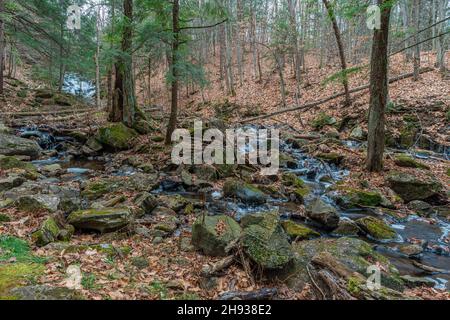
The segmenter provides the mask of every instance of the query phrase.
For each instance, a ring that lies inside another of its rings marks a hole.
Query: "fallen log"
[[[252,122],[256,120],[266,119],[271,117],[289,112],[301,110],[307,110],[323,104],[330,101],[340,97],[345,96],[345,92],[341,92],[328,97],[302,105],[284,109],[268,114],[258,116],[241,120],[240,123],[247,123]],[[409,78],[414,76],[414,73],[406,73],[393,78],[389,79],[389,83],[393,83],[401,80]],[[349,90],[349,94],[354,93],[370,88],[370,83],[365,85],[361,86]],[[432,71],[434,69],[430,67],[426,67],[419,70],[420,74]]]
[[[234,261],[234,255],[231,255],[213,264],[209,264],[204,266],[202,270],[202,276],[207,277],[213,276],[214,275],[226,269],[232,265]]]
[[[83,108],[81,109],[67,109],[63,110],[45,111],[37,112],[39,111],[27,112],[8,112],[0,113],[0,116],[21,117],[41,116],[48,115],[54,115],[76,113],[93,112],[100,111],[104,111],[100,109],[90,108]]]

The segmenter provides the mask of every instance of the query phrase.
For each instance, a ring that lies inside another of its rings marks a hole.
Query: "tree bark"
[[[4,23],[3,18],[2,20],[0,16],[0,94],[1,96],[4,92]],[[0,13],[4,13],[4,0],[0,0]]]
[[[180,34],[179,19],[179,0],[173,0],[172,15],[172,25],[173,39],[172,48],[171,69],[172,73],[171,90],[171,109],[169,121],[167,128],[165,143],[166,145],[170,145],[172,136],[177,124],[178,102],[178,90],[179,84],[178,73],[178,69],[177,62],[178,64],[179,38]]]
[[[380,6],[384,5],[381,14],[381,26],[379,30],[375,29],[373,38],[371,62],[369,116],[368,129],[368,147],[366,165],[367,170],[374,172],[378,172],[382,170],[383,166],[383,158],[385,143],[385,108],[387,103],[388,85],[388,50],[389,28],[390,15],[391,11],[391,6],[386,3],[390,0],[377,0]]]
[[[414,48],[413,56],[414,72],[414,81],[418,81],[419,80],[420,58],[420,45],[418,44],[419,40],[420,15],[420,0],[414,0],[414,20],[415,24],[414,37],[414,41],[417,45]]]
[[[121,52],[115,65],[115,80],[113,98],[113,105],[112,112],[109,117],[110,121],[117,122],[122,122],[129,127],[133,127],[135,123],[136,103],[135,90],[132,66],[132,44],[133,28],[132,24],[133,20],[133,0],[124,0],[123,5],[125,23],[123,28],[121,48]]]
[[[342,71],[343,72],[342,77],[342,82],[344,89],[345,93],[345,104],[348,105],[350,104],[350,96],[348,84],[348,78],[346,73],[347,65],[345,57],[345,54],[341,38],[341,33],[335,16],[333,7],[328,0],[322,0],[327,10],[330,19],[332,23],[338,48]]]

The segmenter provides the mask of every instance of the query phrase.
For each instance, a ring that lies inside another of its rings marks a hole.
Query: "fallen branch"
[[[234,255],[231,255],[213,264],[209,264],[204,266],[202,270],[202,276],[207,277],[213,276],[214,275],[226,269],[232,265],[234,261]]]
[[[92,108],[82,108],[84,109],[57,110],[53,111],[31,112],[10,112],[0,113],[0,116],[4,116],[21,117],[51,115],[66,114],[75,113],[73,114],[80,113],[88,112],[103,111],[98,109]]]
[[[312,102],[299,106],[288,108],[283,109],[272,113],[250,118],[244,119],[239,122],[241,123],[246,123],[268,118],[289,112],[301,110],[306,110],[318,106],[335,99],[340,97],[345,96],[345,92],[341,92],[328,97],[323,99]],[[393,83],[401,80],[409,78],[414,76],[414,73],[406,73],[393,78],[389,79],[389,83]],[[360,86],[350,90],[349,93],[353,93],[361,91],[370,88],[370,84],[365,84],[367,85]],[[429,67],[424,68],[420,69],[419,73],[425,73],[434,70],[433,68]]]
[[[266,300],[271,299],[275,296],[276,296],[278,292],[276,288],[264,288],[257,291],[249,292],[244,292],[234,291],[226,292],[220,295],[219,299],[222,300],[233,300],[237,299],[246,300]]]

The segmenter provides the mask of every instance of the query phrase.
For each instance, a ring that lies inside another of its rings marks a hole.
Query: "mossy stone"
[[[32,238],[36,245],[40,247],[44,246],[52,242],[56,241],[60,232],[60,228],[57,223],[55,219],[51,217],[48,217],[43,223],[39,230],[38,230],[32,234]]]
[[[108,147],[118,150],[123,150],[130,149],[131,145],[131,141],[138,136],[136,131],[127,127],[122,123],[114,123],[100,128],[97,136],[97,140],[102,144]]]
[[[387,176],[387,180],[390,186],[405,202],[409,202],[413,200],[424,200],[432,196],[437,194],[442,191],[443,187],[435,178],[431,176],[423,177],[417,177],[411,174],[400,172],[392,172]]]
[[[126,227],[130,223],[131,215],[130,210],[126,208],[103,208],[101,209],[92,209],[76,211],[70,214],[67,219],[68,223],[73,225],[77,229],[100,231],[101,233],[114,231]]]
[[[422,162],[417,161],[411,157],[405,154],[399,154],[395,157],[394,161],[397,166],[403,167],[418,168],[425,169],[429,169],[429,166],[426,165],[421,163]]]
[[[321,236],[320,235],[319,233],[303,225],[294,222],[290,220],[286,220],[281,223],[285,231],[290,238],[293,239],[299,240],[310,239],[317,237]]]
[[[231,217],[223,215],[211,216],[199,217],[192,226],[192,244],[198,249],[202,250],[205,254],[213,256],[224,256],[227,254],[226,249],[227,245],[239,238],[241,234],[241,228],[237,222]]]
[[[224,195],[227,197],[240,199],[243,203],[254,204],[262,204],[266,202],[266,195],[259,189],[255,186],[251,184],[241,181],[234,179],[230,179],[225,182],[223,187]]]
[[[390,240],[395,239],[396,235],[395,230],[388,225],[382,220],[376,218],[374,217],[368,216],[355,220],[356,224],[371,237],[378,240]]]

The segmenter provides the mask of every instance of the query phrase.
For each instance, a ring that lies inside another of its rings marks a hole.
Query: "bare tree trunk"
[[[293,47],[293,58],[295,71],[296,87],[297,92],[296,93],[297,97],[301,96],[300,88],[301,78],[301,64],[299,48],[298,43],[298,36],[296,17],[296,12],[295,8],[296,4],[293,0],[288,0],[289,15],[290,23],[290,31],[292,35],[291,38],[291,43]]]
[[[3,95],[4,91],[4,22],[0,15],[0,95]],[[0,13],[3,14],[4,10],[4,0],[0,0]]]
[[[351,104],[348,83],[348,77],[346,73],[347,66],[345,56],[343,45],[342,43],[340,30],[335,16],[333,7],[329,2],[329,0],[322,0],[327,10],[330,19],[332,23],[335,35],[338,48],[342,71],[342,82],[344,89],[346,93],[345,100],[345,104],[347,105]]]
[[[378,0],[378,5],[385,5],[381,13],[381,26],[379,30],[375,29],[373,40],[371,62],[370,89],[370,103],[368,129],[368,147],[366,163],[366,170],[378,172],[382,170],[383,166],[383,158],[385,143],[385,110],[387,102],[388,86],[388,51],[389,25],[391,6],[386,3],[390,0]]]
[[[414,37],[414,41],[417,45],[414,48],[413,60],[414,68],[414,81],[418,81],[419,80],[420,58],[420,45],[418,44],[419,40],[420,15],[420,0],[414,0],[414,16],[415,28],[414,33],[415,33]]]
[[[174,0],[172,10],[172,27],[173,37],[172,50],[171,69],[172,73],[171,90],[171,109],[169,121],[166,133],[165,145],[171,145],[172,134],[175,130],[177,124],[178,104],[178,89],[179,85],[178,72],[178,68],[177,64],[178,62],[179,40],[180,33],[179,24],[179,0]]]
[[[436,61],[436,65],[443,74],[446,72],[445,59],[446,46],[445,43],[445,35],[441,35],[443,36],[438,37],[436,45],[437,56]],[[438,12],[437,16],[439,21],[444,19],[447,5],[447,1],[445,0],[438,0]],[[436,33],[441,34],[444,30],[444,25],[439,23],[438,32]]]
[[[96,30],[96,52],[95,56],[96,74],[96,107],[98,110],[101,106],[101,98],[100,93],[101,89],[100,78],[100,67],[99,63],[100,55],[100,26],[99,28],[100,20],[100,7],[98,7],[97,17]]]
[[[244,75],[243,70],[243,51],[244,53],[243,46],[244,43],[243,38],[244,29],[243,20],[243,13],[242,0],[237,0],[237,29],[236,36],[237,42],[236,40],[237,60],[240,86],[244,85],[243,84],[243,79]]]

